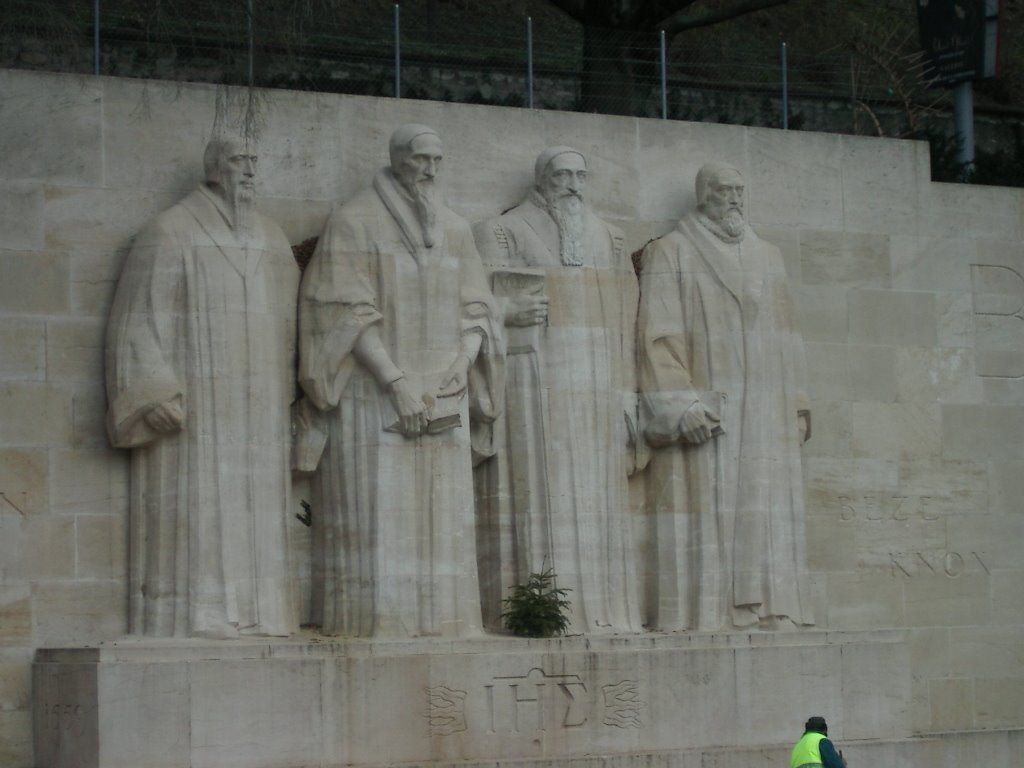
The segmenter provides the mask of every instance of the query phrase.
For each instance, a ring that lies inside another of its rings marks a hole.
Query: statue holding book
[[[571,632],[640,631],[639,600],[627,499],[627,479],[634,466],[630,433],[634,418],[634,331],[639,288],[619,230],[598,218],[586,205],[587,162],[580,151],[558,145],[543,151],[535,163],[535,186],[522,203],[499,217],[479,224],[473,229],[504,322],[507,339],[506,410],[495,426],[496,456],[477,467],[475,476],[481,587],[485,625],[494,630],[500,626],[501,601],[511,585],[527,582],[529,574],[553,568],[559,587],[571,589]]]
[[[434,130],[414,123],[395,130],[390,143],[390,166],[378,172],[372,184],[332,214],[303,280],[300,296],[300,381],[309,404],[310,422],[320,421],[327,440],[312,482],[315,526],[313,617],[326,634],[403,637],[474,635],[481,629],[474,530],[472,458],[490,454],[489,426],[501,404],[501,337],[495,306],[469,225],[440,203],[435,181],[442,161],[442,142]]]
[[[782,255],[777,247],[760,238],[747,223],[745,180],[734,166],[717,162],[705,164],[696,176],[697,209],[684,215],[673,231],[647,245],[642,256],[639,365],[644,437],[654,450],[645,478],[651,540],[649,626],[664,631],[796,627],[814,624],[807,568],[801,447],[812,433],[805,356]]]

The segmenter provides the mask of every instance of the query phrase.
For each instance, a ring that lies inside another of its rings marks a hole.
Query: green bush
[[[571,604],[565,597],[570,590],[566,588],[555,588],[554,583],[556,576],[550,568],[541,573],[531,573],[527,583],[511,587],[512,595],[503,601],[506,608],[502,615],[506,629],[518,636],[543,638],[564,634],[569,626],[569,619],[566,613]]]

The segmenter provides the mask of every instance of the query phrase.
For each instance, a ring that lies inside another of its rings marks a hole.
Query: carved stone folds
[[[205,153],[206,183],[140,233],[122,272],[108,330],[109,433],[114,445],[133,449],[129,604],[131,632],[159,636],[287,635],[297,627],[282,510],[289,502],[289,467],[313,472],[314,546],[312,622],[328,634],[373,637],[468,636],[501,629],[502,602],[512,587],[549,568],[569,595],[571,633],[639,632],[646,623],[666,630],[813,624],[806,581],[800,445],[811,434],[803,352],[781,256],[746,225],[744,181],[733,167],[709,163],[697,176],[698,207],[641,257],[643,300],[621,231],[589,210],[587,158],[571,146],[550,146],[534,162],[534,186],[518,206],[474,228],[439,202],[442,138],[429,126],[408,123],[392,133],[389,166],[330,217],[296,293],[297,270],[279,228],[253,211],[256,151],[237,141],[215,140]],[[644,472],[651,546],[641,573],[630,511],[628,477]],[[297,300],[300,319],[297,375],[292,368]],[[303,392],[288,419],[295,375]]]

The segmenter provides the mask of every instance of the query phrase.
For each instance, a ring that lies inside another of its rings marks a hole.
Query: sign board
[[[925,54],[925,77],[934,87],[994,77],[997,69],[999,0],[917,0],[921,46]]]

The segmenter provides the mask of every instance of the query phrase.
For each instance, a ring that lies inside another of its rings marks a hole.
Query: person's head
[[[696,191],[699,210],[710,219],[721,226],[731,235],[737,235],[742,232],[745,221],[744,209],[745,197],[745,188],[742,176],[737,169],[727,164],[714,162],[704,165],[697,174],[696,183]]]
[[[431,189],[443,158],[442,143],[437,132],[427,126],[419,124],[406,124],[395,130],[391,137],[389,144],[390,161],[393,174],[406,190],[415,195],[417,190]]]
[[[252,200],[255,193],[255,177],[257,158],[254,147],[242,139],[219,137],[214,137],[208,144],[204,153],[204,171],[207,184],[229,201]]]
[[[586,160],[580,152],[568,146],[555,146],[547,149],[539,155],[535,163],[535,188],[558,227],[560,255],[563,265],[578,266],[582,264],[581,257],[584,221],[583,194],[587,178]]]
[[[827,724],[824,718],[820,716],[812,716],[805,722],[805,732],[815,732],[827,736],[828,730]]]
[[[560,198],[574,197],[582,201],[587,178],[587,167],[586,160],[580,152],[568,146],[555,146],[547,149],[539,155],[535,163],[535,186],[550,207]]]

